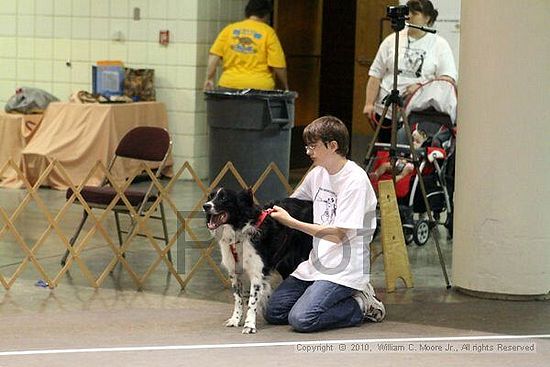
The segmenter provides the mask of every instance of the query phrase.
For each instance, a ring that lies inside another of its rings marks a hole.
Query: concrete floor
[[[379,295],[386,304],[388,315],[383,323],[310,334],[297,333],[284,326],[270,326],[260,319],[258,335],[242,335],[239,329],[221,326],[232,310],[232,295],[205,264],[183,291],[162,263],[147,281],[143,290],[139,292],[125,270],[118,266],[99,290],[91,287],[75,265],[54,290],[34,285],[40,276],[30,263],[9,290],[0,289],[0,366],[96,366],[103,363],[112,366],[153,366],[157,365],[192,366],[238,365],[252,363],[264,366],[311,365],[321,366],[374,364],[379,365],[438,366],[547,366],[550,360],[550,303],[541,301],[521,302],[483,300],[446,289],[434,244],[431,239],[425,247],[409,246],[408,250],[415,284],[414,288],[407,290],[401,282],[394,293],[386,293],[382,258],[373,263],[372,279]],[[35,204],[30,204],[15,223],[27,243],[33,244],[48,226]],[[25,256],[10,233],[0,237],[0,273],[9,278]],[[46,272],[53,276],[59,269],[59,259],[64,250],[59,239],[52,232],[36,253]],[[111,259],[111,252],[97,233],[81,257],[96,274]],[[179,182],[171,194],[179,210],[189,210],[199,198],[201,192],[190,182]],[[155,258],[151,246],[145,241],[134,245],[126,258],[140,274]],[[200,251],[188,247],[184,253],[181,243],[173,250],[180,273],[188,272]],[[25,191],[0,189],[0,206],[10,214],[25,196]],[[41,188],[39,195],[54,216],[64,203],[64,193]],[[80,218],[81,209],[74,205],[61,221],[61,228],[68,236]],[[446,240],[446,230],[440,228],[440,240],[449,274],[451,270],[452,242]],[[505,352],[498,349],[503,346],[535,347],[535,352]],[[199,219],[189,224],[200,234],[203,222]],[[175,215],[170,213],[170,232],[175,233]],[[111,232],[115,227],[111,219],[106,226]],[[217,251],[213,257],[219,262]]]

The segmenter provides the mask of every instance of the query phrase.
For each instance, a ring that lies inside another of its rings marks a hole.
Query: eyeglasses
[[[309,144],[304,147],[307,154],[308,151],[314,151],[317,147],[317,145],[313,144]]]

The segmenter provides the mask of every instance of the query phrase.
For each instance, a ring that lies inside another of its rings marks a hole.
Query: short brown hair
[[[349,149],[349,133],[347,128],[341,120],[333,116],[322,116],[307,125],[303,133],[303,139],[306,144],[312,144],[318,141],[322,141],[325,145],[335,140],[338,144],[337,153],[344,157],[347,156]]]

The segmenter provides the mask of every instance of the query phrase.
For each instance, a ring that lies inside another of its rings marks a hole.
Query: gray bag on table
[[[5,106],[5,111],[9,113],[12,112],[16,112],[25,114],[42,113],[47,107],[50,102],[58,101],[58,98],[43,90],[36,88],[26,87],[22,87],[17,89],[15,94],[8,100]]]

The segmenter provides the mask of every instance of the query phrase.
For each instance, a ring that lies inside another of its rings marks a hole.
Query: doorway
[[[353,153],[356,140],[361,142],[373,132],[367,125],[362,112],[368,70],[377,50],[380,37],[380,21],[385,15],[385,6],[393,4],[398,0],[276,0],[273,23],[285,51],[290,89],[298,92],[295,108],[295,126],[292,132],[290,163],[290,170],[299,170],[307,169],[311,163],[303,148],[302,133],[306,125],[317,117],[329,114],[338,117],[346,124],[351,135],[351,148]]]

